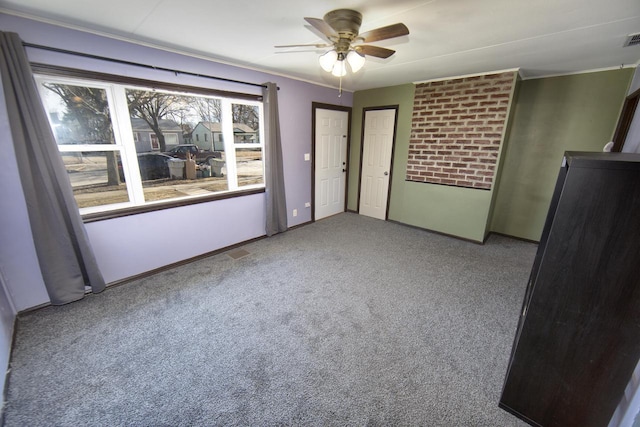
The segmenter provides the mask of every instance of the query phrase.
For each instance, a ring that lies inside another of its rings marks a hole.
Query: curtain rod
[[[268,88],[266,85],[214,76],[190,72],[155,66],[123,60],[95,55],[46,46],[23,42],[24,47],[32,48],[66,54],[100,60],[139,67],[155,70],[170,72],[176,75],[180,74],[197,77],[210,79],[246,85],[264,88]]]

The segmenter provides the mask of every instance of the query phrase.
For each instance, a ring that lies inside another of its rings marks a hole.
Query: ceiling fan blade
[[[337,37],[337,34],[331,26],[327,24],[324,20],[316,18],[304,17],[305,21],[323,34],[330,40]]]
[[[310,47],[323,48],[332,46],[331,44],[323,43],[319,43],[315,44],[300,44],[280,45],[274,46],[274,48],[283,48],[302,47]]]
[[[358,35],[358,38],[362,38],[364,42],[368,43],[392,38],[408,35],[409,31],[407,27],[401,23],[391,25],[374,29]]]
[[[373,56],[381,58],[388,58],[396,52],[393,50],[376,46],[368,45],[360,45],[353,48],[357,51],[356,52],[366,55]]]

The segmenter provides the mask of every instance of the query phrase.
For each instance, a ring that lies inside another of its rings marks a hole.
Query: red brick
[[[493,113],[487,113],[483,114],[478,114],[478,118],[481,119],[492,119],[496,118],[497,114]],[[498,123],[502,123],[501,121]]]

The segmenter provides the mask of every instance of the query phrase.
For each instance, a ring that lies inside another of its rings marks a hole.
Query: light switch
[[[304,156],[304,160],[306,161],[310,161],[310,153],[305,153]]]

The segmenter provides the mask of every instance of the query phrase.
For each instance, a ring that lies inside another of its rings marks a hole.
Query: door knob
[[[384,174],[386,176],[390,175],[389,174],[388,171],[385,171]]]

